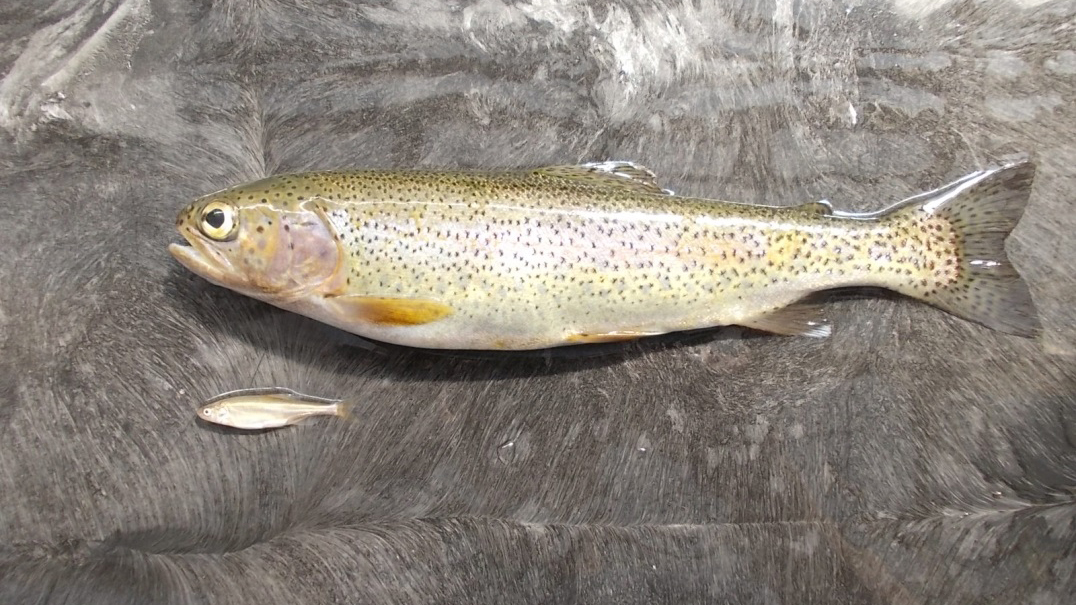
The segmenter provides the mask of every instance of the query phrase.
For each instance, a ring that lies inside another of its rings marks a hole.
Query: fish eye
[[[201,231],[209,238],[219,241],[225,241],[234,238],[237,226],[235,207],[219,202],[212,202],[203,209],[199,226]]]
[[[217,229],[221,228],[226,219],[224,213],[220,208],[214,209],[206,214],[205,219],[206,223],[210,225],[213,228]]]

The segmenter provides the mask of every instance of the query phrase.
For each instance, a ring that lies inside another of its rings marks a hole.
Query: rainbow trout
[[[1002,332],[1031,337],[1039,332],[1039,320],[1027,287],[1008,259],[1003,243],[1023,214],[1033,180],[1034,166],[1026,161],[977,172],[877,212],[858,214],[836,211],[825,201],[785,207],[751,205],[677,196],[659,186],[652,171],[628,162],[599,163],[499,171],[353,170],[278,175],[205,195],[182,209],[175,224],[190,245],[171,244],[170,251],[181,264],[212,283],[370,339],[423,348],[517,350],[632,339],[643,336],[724,325],[738,325],[782,335],[829,336],[831,328],[818,306],[801,302],[810,293],[839,287],[866,286],[887,288]]]

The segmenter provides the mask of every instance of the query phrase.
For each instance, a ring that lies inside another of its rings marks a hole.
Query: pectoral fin
[[[643,193],[658,194],[671,194],[671,191],[663,188],[658,184],[656,175],[650,170],[643,166],[629,162],[619,161],[610,161],[606,162],[596,162],[574,165],[552,166],[534,169],[535,174],[555,177],[589,184],[622,189]]]
[[[346,295],[342,296],[327,297],[327,301],[336,306],[343,316],[384,326],[411,326],[427,324],[444,318],[455,312],[451,306],[432,300],[404,298],[372,297]]]
[[[780,335],[817,337],[822,338],[828,337],[831,333],[832,329],[825,319],[820,306],[806,303],[796,303],[777,309],[751,319],[737,322],[743,326]]]

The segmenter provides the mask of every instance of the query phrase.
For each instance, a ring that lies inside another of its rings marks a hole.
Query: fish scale
[[[1002,242],[1022,215],[1034,170],[1025,162],[973,174],[870,215],[835,212],[825,202],[791,206],[759,206],[676,196],[658,186],[652,172],[631,163],[605,163],[500,171],[328,171],[278,176],[206,195],[182,210],[176,223],[192,245],[171,248],[178,260],[215,283],[367,337],[408,345],[435,348],[522,349],[627,339],[681,330],[737,324],[777,333],[823,336],[830,332],[818,308],[798,302],[812,292],[847,286],[878,286],[900,292],[999,330],[1027,336],[1039,328],[1028,291],[1006,257]],[[210,211],[219,209],[233,231],[216,239],[205,222]]]

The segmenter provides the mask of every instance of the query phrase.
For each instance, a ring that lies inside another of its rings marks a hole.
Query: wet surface
[[[1076,589],[1076,277],[1076,52],[1076,6],[1071,1],[630,3],[532,2],[216,2],[105,0],[96,3],[40,2],[0,8],[0,307],[0,602],[400,602],[1064,603]],[[833,334],[829,339],[770,337],[736,327],[600,349],[517,355],[445,355],[371,343],[209,285],[180,268],[167,252],[177,211],[197,195],[280,171],[332,167],[503,167],[616,159],[642,162],[676,193],[778,205],[827,198],[838,210],[873,210],[1018,154],[1030,154],[1038,168],[1031,204],[1008,245],[1011,258],[1030,284],[1045,330],[1039,341],[1006,336],[896,296],[839,298],[826,303]],[[197,421],[197,403],[225,391],[268,385],[357,402],[355,423],[320,418],[285,430],[244,433]]]

